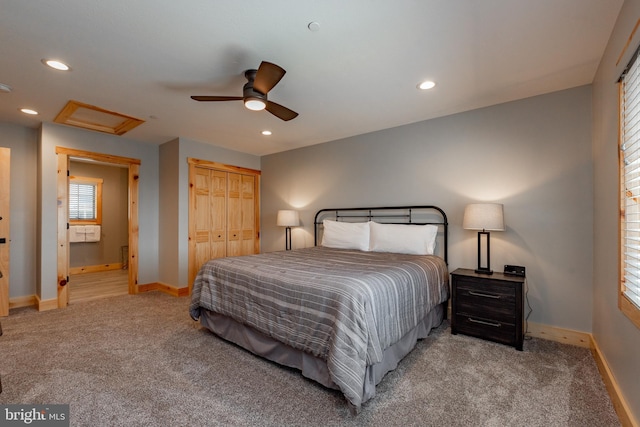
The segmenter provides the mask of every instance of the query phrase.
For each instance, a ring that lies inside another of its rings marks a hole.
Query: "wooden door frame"
[[[255,253],[260,253],[260,183],[261,171],[209,161],[193,158],[187,158],[189,169],[189,189],[188,226],[188,274],[189,294],[191,294],[193,283],[198,272],[195,265],[196,259],[195,255],[196,247],[195,222],[195,169],[196,167],[209,169],[255,176],[255,199],[254,203],[255,215],[255,231],[256,235],[255,244]]]
[[[58,247],[57,256],[58,308],[63,308],[67,306],[69,301],[69,294],[67,285],[69,270],[69,242],[67,225],[68,221],[68,181],[69,157],[88,159],[104,163],[126,166],[128,170],[128,242],[129,246],[128,261],[128,294],[138,294],[138,251],[139,229],[138,213],[139,181],[139,168],[141,163],[139,159],[130,158],[61,147],[56,147],[56,153],[58,157],[57,186],[58,212]]]

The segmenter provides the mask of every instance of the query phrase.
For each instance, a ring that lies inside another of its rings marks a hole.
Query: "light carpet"
[[[461,335],[451,336],[448,321],[444,323],[403,360],[397,369],[386,376],[378,387],[376,396],[356,416],[350,412],[342,395],[303,378],[298,371],[278,366],[218,338],[189,318],[188,299],[152,292],[135,296],[128,295],[74,304],[65,309],[38,313],[33,307],[12,310],[9,317],[1,319],[4,335],[0,337],[0,372],[3,387],[0,403],[33,404],[69,403],[72,426],[579,426],[615,426],[619,423],[590,351],[586,349],[538,339],[526,340],[523,351]]]

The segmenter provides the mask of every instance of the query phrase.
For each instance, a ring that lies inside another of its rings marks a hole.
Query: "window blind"
[[[634,54],[634,58],[621,77],[622,91],[620,110],[621,114],[620,126],[621,174],[621,207],[623,211],[621,218],[621,231],[623,258],[623,280],[621,290],[627,298],[640,308],[640,62],[635,60],[638,56]]]
[[[69,218],[72,220],[89,220],[96,219],[96,186],[91,184],[85,184],[69,183]]]

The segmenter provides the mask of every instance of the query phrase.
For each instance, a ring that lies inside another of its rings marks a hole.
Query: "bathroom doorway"
[[[120,246],[126,246],[126,269],[127,294],[137,294],[138,272],[138,197],[140,160],[60,147],[56,147],[56,153],[58,157],[58,183],[57,187],[58,199],[58,307],[62,308],[68,306],[70,299],[70,288],[68,284],[72,274],[71,261],[70,235],[71,224],[69,218],[69,189],[71,161],[86,162],[120,167],[126,170],[127,190],[127,217],[126,240],[128,244]],[[93,239],[96,239],[95,233],[103,231],[93,229]]]

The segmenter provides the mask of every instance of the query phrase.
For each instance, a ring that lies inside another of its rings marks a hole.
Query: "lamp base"
[[[492,275],[493,273],[493,271],[487,268],[479,268],[475,270],[475,273],[479,274]]]

